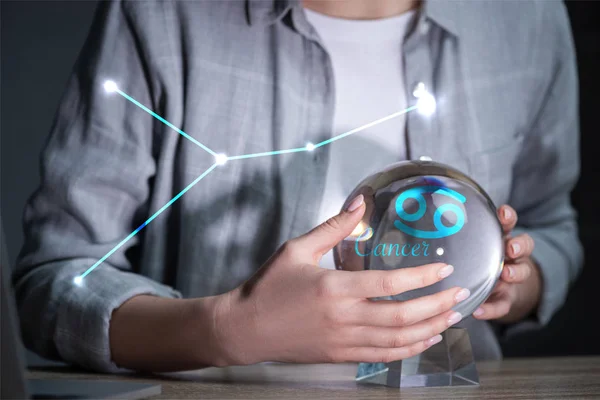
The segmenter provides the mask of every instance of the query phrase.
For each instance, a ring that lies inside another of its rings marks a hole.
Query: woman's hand
[[[269,361],[312,363],[335,362],[388,362],[414,356],[441,340],[440,333],[463,318],[450,308],[469,296],[468,290],[455,287],[436,294],[404,302],[392,301],[371,301],[370,298],[390,296],[436,283],[453,272],[452,265],[434,264],[412,268],[387,271],[370,270],[353,272],[322,269],[318,267],[319,260],[325,253],[350,234],[359,222],[365,210],[362,194],[356,198],[347,209],[306,234],[284,244],[249,281],[233,291],[220,296],[214,312],[213,343],[218,343],[223,365],[246,364]]]
[[[540,271],[531,257],[534,246],[534,241],[529,235],[525,234],[514,237],[510,235],[517,222],[517,212],[508,205],[503,205],[498,210],[498,214],[505,236],[505,260],[500,279],[487,301],[472,314],[476,318],[486,320],[494,319],[504,323],[510,323],[518,321],[529,315],[537,306],[540,300],[542,283]]]

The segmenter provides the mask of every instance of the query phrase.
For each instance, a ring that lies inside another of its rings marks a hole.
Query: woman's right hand
[[[440,334],[463,317],[450,309],[469,296],[469,290],[456,287],[431,295],[407,301],[371,301],[370,298],[389,296],[434,284],[452,273],[452,266],[439,263],[404,269],[383,271],[371,270],[353,272],[321,269],[318,265],[321,257],[353,231],[365,212],[362,194],[344,211],[302,236],[286,242],[260,269],[249,281],[232,291],[217,297],[213,318],[213,343],[220,347],[220,365],[243,365],[266,361],[306,363],[363,362],[389,362],[414,356],[441,340]]]

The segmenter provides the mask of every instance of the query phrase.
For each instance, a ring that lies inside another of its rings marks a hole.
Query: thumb
[[[360,221],[363,216],[365,211],[364,200],[363,194],[357,196],[337,215],[331,218],[302,236],[298,238],[298,245],[306,252],[305,254],[313,256],[315,263],[319,261],[323,254],[330,250],[341,241],[352,233]]]

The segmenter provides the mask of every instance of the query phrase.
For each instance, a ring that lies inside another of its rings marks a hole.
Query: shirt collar
[[[458,22],[459,20],[459,13],[464,13],[463,7],[463,2],[456,0],[449,1],[447,0],[424,0],[422,13],[424,18],[430,20],[452,35],[458,36],[461,30]]]
[[[247,0],[246,5],[246,12],[249,25],[269,25],[275,22],[281,18],[293,7],[297,4],[299,4],[299,0]]]
[[[300,5],[300,0],[247,0],[246,7],[247,18],[250,25],[269,25],[275,22],[281,18],[294,7]],[[448,0],[425,0],[422,9],[422,18],[431,20],[449,33],[458,36],[460,29],[457,18],[463,3],[457,0],[450,1]]]

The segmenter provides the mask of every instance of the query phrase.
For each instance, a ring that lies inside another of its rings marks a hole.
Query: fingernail
[[[465,300],[466,299],[470,296],[470,292],[468,289],[464,288],[463,287],[455,296],[455,301],[458,303]]]
[[[441,279],[443,279],[447,277],[454,272],[454,267],[451,265],[446,265],[439,270],[438,275]]]
[[[505,207],[503,213],[505,219],[510,219],[512,217],[512,213],[508,207]]]
[[[514,269],[511,267],[507,266],[507,267],[509,278],[513,278],[514,276]]]
[[[442,340],[442,336],[438,334],[438,335],[426,340],[426,346],[430,347],[438,343]]]
[[[482,308],[478,308],[474,311],[473,315],[476,317],[480,317],[479,316],[483,315],[484,311]]]
[[[454,325],[462,320],[462,316],[461,314],[457,312],[453,312],[450,316],[447,321],[449,327],[450,326]]]
[[[363,203],[364,201],[364,197],[361,193],[360,195],[356,196],[347,207],[347,211],[352,212],[359,208]]]
[[[513,242],[511,245],[512,250],[514,255],[519,255],[521,250],[521,247],[519,243],[517,242]]]

